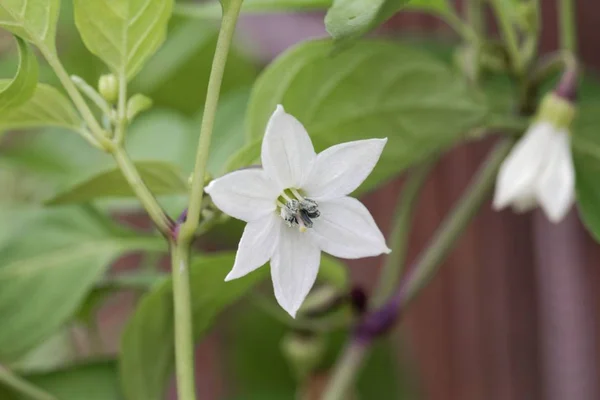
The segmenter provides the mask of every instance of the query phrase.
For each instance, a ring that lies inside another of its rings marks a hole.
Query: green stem
[[[516,30],[515,30],[510,13],[510,9],[505,0],[490,0],[495,12],[496,17],[504,38],[512,63],[513,68],[515,73],[520,76],[524,73],[524,66],[521,57],[519,43]]]
[[[451,213],[444,221],[435,234],[430,245],[420,258],[409,279],[402,293],[402,307],[404,308],[407,302],[413,299],[420,291],[435,275],[440,265],[477,212],[493,187],[497,173],[503,161],[510,151],[514,142],[513,138],[505,138],[494,149],[478,172],[473,181]]]
[[[434,164],[433,160],[417,168],[412,172],[404,185],[402,194],[398,201],[392,222],[393,229],[389,241],[393,251],[388,255],[379,278],[379,282],[372,301],[372,306],[378,308],[384,304],[394,292],[396,288],[404,267],[409,236],[413,218],[414,211],[419,194]]]
[[[560,44],[562,49],[574,53],[576,52],[576,40],[575,15],[575,5],[573,0],[558,0],[559,4],[560,36]]]
[[[46,392],[23,379],[0,365],[0,381],[6,386],[32,400],[57,400],[54,396]]]
[[[483,19],[482,0],[467,0],[466,7],[466,18],[470,27],[479,40],[475,42],[470,43],[470,47],[472,52],[472,61],[474,64],[472,82],[477,83],[479,80],[481,73],[481,54],[482,42],[485,36]]]
[[[183,400],[195,400],[194,347],[192,320],[191,299],[189,277],[189,255],[190,253],[189,244],[180,242],[172,245],[171,253],[174,308],[175,342],[176,374],[178,399]]]
[[[71,79],[78,89],[95,104],[104,115],[109,116],[111,115],[111,111],[110,106],[106,100],[93,88],[82,78],[76,75],[71,75]]]
[[[472,27],[464,23],[464,22],[458,15],[454,10],[452,10],[442,14],[443,19],[451,27],[466,41],[470,43],[479,43],[480,38],[476,32]]]
[[[560,51],[548,55],[539,60],[539,61],[532,71],[529,81],[529,86],[538,87],[544,83],[548,79],[565,70],[577,68],[577,60],[574,55],[574,54],[567,50],[568,51]]]
[[[115,132],[115,141],[117,145],[121,145],[124,141],[127,124],[127,82],[125,74],[121,74],[118,78],[119,86],[119,92],[117,110],[117,120]]]
[[[180,236],[182,241],[190,241],[199,223],[204,184],[205,174],[209,150],[217,108],[222,80],[231,43],[243,0],[229,0],[224,7],[222,21],[212,65],[203,116],[192,181],[189,207],[186,221],[181,228]]]
[[[172,223],[148,188],[144,183],[135,166],[129,156],[123,148],[118,146],[111,146],[110,151],[122,173],[154,223],[162,234],[167,237],[170,236],[171,228]]]
[[[58,57],[54,54],[44,51],[42,46],[41,50],[47,61],[54,71],[75,106],[86,123],[92,135],[97,143],[89,142],[96,147],[100,144],[101,148],[105,150],[110,147],[110,142],[107,137],[106,133],[99,124],[85,100],[71,79]],[[84,136],[88,142],[88,138]]]
[[[336,363],[331,379],[323,396],[323,400],[343,400],[348,399],[354,384],[355,379],[369,348],[369,344],[359,341],[353,340],[348,344],[341,357]]]
[[[467,0],[466,6],[466,10],[467,20],[472,29],[478,36],[482,35],[484,30],[483,15],[482,4],[482,0]]]

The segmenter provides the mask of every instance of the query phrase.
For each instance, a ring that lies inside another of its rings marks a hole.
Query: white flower
[[[558,128],[552,122],[540,121],[532,125],[521,140],[516,145],[501,166],[497,180],[493,205],[495,209],[501,209],[511,204],[516,211],[523,212],[540,205],[550,221],[556,223],[563,219],[571,207],[574,201],[575,177],[570,145],[570,136],[567,128]]]
[[[280,305],[293,317],[314,284],[319,268],[321,250],[340,258],[362,258],[390,252],[383,236],[366,207],[356,199],[347,196],[363,182],[377,163],[387,139],[374,139],[349,142],[333,146],[317,155],[303,125],[279,105],[269,120],[263,140],[261,154],[262,168],[252,168],[233,172],[211,182],[206,188],[216,206],[224,212],[247,223],[240,241],[233,269],[226,277],[227,281],[244,276],[271,260],[271,272],[275,296]]]

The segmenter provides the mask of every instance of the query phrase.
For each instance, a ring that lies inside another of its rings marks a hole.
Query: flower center
[[[320,215],[317,202],[311,199],[303,197],[297,190],[293,188],[285,189],[276,201],[279,209],[279,213],[281,217],[286,223],[288,227],[297,227],[301,232],[305,232],[308,228],[312,228],[314,219],[318,218]]]

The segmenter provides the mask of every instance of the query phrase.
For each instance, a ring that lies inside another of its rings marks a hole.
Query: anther
[[[319,217],[320,213],[318,209],[318,204],[313,200],[305,198],[301,200],[291,199],[284,205],[278,201],[277,203],[280,208],[280,216],[286,223],[288,227],[293,227],[298,226],[299,232],[306,232],[306,230],[313,227],[313,219]]]

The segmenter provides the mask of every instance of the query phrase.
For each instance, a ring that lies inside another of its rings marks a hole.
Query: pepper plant
[[[1,60],[0,103],[2,206],[0,213],[0,390],[3,399],[64,400],[94,399],[163,400],[173,374],[179,400],[194,400],[200,382],[194,370],[194,348],[218,321],[229,325],[224,359],[240,386],[229,391],[238,398],[314,398],[316,377],[323,381],[316,396],[328,400],[356,398],[409,398],[408,381],[398,381],[385,338],[413,300],[433,277],[464,229],[495,189],[493,208],[525,212],[539,205],[552,222],[560,222],[575,203],[580,217],[593,237],[600,241],[600,134],[600,86],[577,58],[573,0],[558,0],[560,49],[549,54],[539,54],[541,0],[464,0],[462,10],[452,0],[226,0],[198,3],[157,0],[0,0],[0,27],[19,52],[16,73],[12,57]],[[411,267],[403,274],[413,211],[422,186],[439,156],[457,146],[484,139],[497,142],[461,197]],[[233,41],[239,14],[313,11],[326,10],[324,25],[330,37],[306,41],[290,48],[261,70]],[[377,37],[371,33],[397,13],[414,11],[432,14],[448,24],[457,39]],[[108,357],[98,330],[98,309],[125,289],[138,294],[115,355]],[[403,174],[408,175],[386,238],[358,197]],[[369,295],[349,284],[343,259],[382,256],[381,282]],[[73,330],[84,331],[88,352],[74,351]],[[151,228],[130,223],[139,211],[151,221]],[[483,17],[490,11],[499,31],[494,32]],[[116,260],[134,268],[108,270]],[[168,254],[170,275],[159,267]],[[219,243],[220,251],[208,252],[210,241]],[[242,312],[228,311],[235,303]]]

